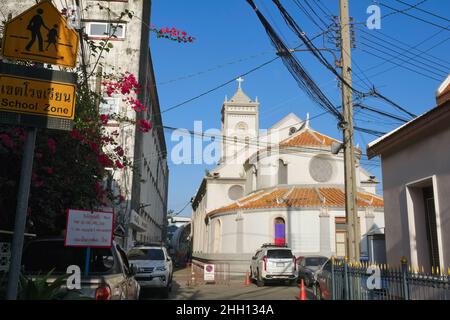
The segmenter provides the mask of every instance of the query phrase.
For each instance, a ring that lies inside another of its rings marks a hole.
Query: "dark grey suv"
[[[114,242],[111,248],[91,248],[89,271],[87,277],[84,273],[86,253],[86,248],[66,247],[62,238],[48,239],[32,240],[25,246],[22,259],[22,266],[24,274],[28,277],[33,279],[41,277],[49,272],[53,270],[52,276],[47,280],[50,282],[54,281],[57,277],[65,273],[69,265],[76,265],[80,267],[81,271],[81,289],[77,290],[84,296],[99,300],[130,300],[139,298],[140,286],[134,277],[135,271],[129,264],[126,254],[119,245]],[[69,291],[64,285],[60,290]]]

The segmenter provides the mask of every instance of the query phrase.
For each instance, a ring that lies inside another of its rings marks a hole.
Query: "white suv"
[[[266,281],[275,280],[284,280],[289,285],[295,282],[298,276],[298,272],[296,266],[296,259],[292,252],[292,250],[286,246],[283,246],[271,244],[264,244],[261,248],[257,250],[255,254],[252,258],[250,269],[250,274],[251,278],[256,280],[258,286],[264,286]]]
[[[147,288],[161,288],[163,291],[164,297],[167,298],[171,289],[172,284],[173,266],[172,261],[165,247],[160,245],[142,245],[132,248],[128,253],[128,258],[130,265],[133,265],[136,269],[136,273],[135,277],[142,289]]]

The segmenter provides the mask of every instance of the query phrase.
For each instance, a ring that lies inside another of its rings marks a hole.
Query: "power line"
[[[326,6],[326,5],[319,0],[313,0],[313,2],[325,16],[330,17],[334,16],[333,15],[333,14]],[[328,12],[325,12],[326,11]]]
[[[396,53],[397,55],[389,53],[389,52],[370,45],[364,42],[360,42],[361,44],[374,50],[387,55],[394,58],[395,60],[399,60],[405,63],[415,67],[430,74],[440,77],[445,77],[447,74],[440,70],[438,70],[434,67],[422,62],[422,64],[431,67],[429,68],[433,68],[438,71],[433,71],[433,69],[430,69],[409,61],[413,60],[417,61],[406,56],[400,52],[396,50],[390,48],[382,44],[378,43],[376,43],[367,38],[363,37],[361,38],[365,40],[372,44]],[[403,56],[410,59],[406,60],[401,58],[399,58]]]
[[[277,56],[252,69],[248,71],[238,75],[232,79],[229,80],[221,84],[198,95],[188,99],[182,102],[172,106],[160,112],[160,114],[167,112],[180,107],[188,103],[208,94],[217,90],[235,81],[237,79],[235,78],[243,77],[253,72],[258,70],[271,63],[280,58],[281,57]],[[329,30],[326,30],[322,32],[313,37],[313,40],[317,38],[328,31]],[[302,46],[300,45],[295,48]]]
[[[368,50],[366,50],[362,48],[359,49],[366,53],[376,57],[389,63],[393,64],[397,66],[408,70],[421,75],[430,79],[440,82],[441,80],[416,70],[410,68],[401,64],[394,62],[395,59],[389,59],[376,54]],[[369,47],[377,51],[381,51],[380,50],[371,46],[367,45]]]
[[[310,4],[308,0],[303,0],[305,3],[316,17],[326,26],[328,26],[328,24],[324,22],[325,21],[321,18]]]
[[[374,95],[380,98],[388,103],[397,109],[407,114],[413,118],[417,117],[418,116],[414,114],[402,107],[390,99],[380,93],[379,93],[374,87],[372,92],[373,94]]]
[[[400,0],[396,0],[396,1],[408,6],[412,9],[416,9],[417,10],[428,14],[441,19],[445,21],[450,22],[450,19],[448,19],[446,18],[431,12],[417,7],[417,5],[414,6],[405,2]]]
[[[400,121],[404,123],[410,121],[402,117],[386,112],[373,107],[368,106],[364,104],[359,103],[354,105],[359,107],[359,108],[367,110],[384,116]]]
[[[312,16],[305,7],[301,4],[299,0],[293,0],[294,4],[298,7],[309,20],[321,30],[323,30],[323,28]],[[324,27],[327,27],[327,24],[326,23],[322,23],[326,26]]]
[[[367,94],[357,90],[348,83],[346,81],[330,64],[324,57],[321,53],[308,38],[306,35],[281,4],[279,0],[272,0],[276,5],[280,11],[284,18],[286,22],[292,30],[304,43],[318,59],[321,63],[341,80],[342,84],[347,86],[354,92],[358,94],[363,97],[367,95]],[[372,95],[380,98],[384,100],[397,108],[401,108],[402,111],[406,111],[409,115],[413,115],[405,109],[401,107],[396,103],[384,96],[375,92],[373,89]],[[246,1],[250,2],[249,0]],[[342,117],[342,115],[339,116]]]
[[[237,77],[229,80],[209,90],[191,98],[184,101],[168,108],[162,111],[161,110],[161,114],[175,109],[180,107],[188,103],[208,94],[217,90],[235,81],[237,79],[236,78],[245,76],[273,62],[279,58],[280,57],[276,57],[240,75]]]
[[[190,137],[191,135],[206,138],[214,138],[213,142],[228,142],[242,145],[251,146],[259,148],[266,148],[279,147],[281,142],[276,143],[264,142],[246,142],[245,140],[239,139],[236,140],[232,137],[203,133],[205,132],[198,132],[191,130],[163,125],[161,127],[167,130],[171,131],[175,131],[186,132]],[[296,147],[283,147],[282,150],[299,151],[306,151],[304,152],[312,151],[316,152],[321,150],[318,148],[304,146],[300,146]],[[377,136],[384,135],[385,133],[365,128],[358,128],[363,132],[371,134]],[[361,155],[365,156],[367,155],[361,152]],[[246,150],[242,148],[240,151]]]
[[[425,54],[428,55],[425,51],[423,51],[419,50],[414,47],[403,44],[403,46],[408,47],[405,49],[395,43],[401,42],[398,40],[393,38],[386,35],[384,36],[391,38],[394,42],[386,40],[378,36],[373,32],[368,32],[366,31],[362,28],[358,28],[358,30],[382,42],[399,49],[403,51],[399,55],[404,56],[412,60],[416,60],[417,62],[417,58],[420,58],[427,62],[432,63],[445,69],[440,71],[445,71],[446,74],[449,67],[449,66],[444,65],[441,63],[432,61],[432,60],[425,58],[420,55],[415,54],[414,52],[410,52],[410,49],[415,50],[421,54]],[[409,54],[413,56],[411,57],[407,57],[406,54]],[[444,61],[446,63],[450,65],[448,62]],[[437,59],[430,55],[429,55],[435,59]],[[394,52],[398,53],[398,51]]]
[[[164,85],[179,81],[188,79],[201,75],[230,66],[231,65],[239,63],[263,56],[273,52],[274,51],[265,51],[258,54],[252,55],[247,57],[241,58],[217,65],[208,69],[192,73],[182,76],[169,80],[158,83],[157,85]]]
[[[403,10],[400,12],[392,12],[385,15],[381,17],[382,19],[392,15],[398,14],[399,13],[408,11],[428,1],[429,0],[422,0],[420,1],[414,5],[413,5],[409,8],[407,8]]]
[[[286,46],[266,19],[256,6],[252,0],[246,0],[255,12],[263,26],[273,45],[276,49],[283,62],[297,82],[299,86],[311,99],[313,101],[325,110],[327,110],[336,117],[339,121],[342,119],[342,115],[337,110],[335,106],[331,102],[323,93],[302,65]],[[303,42],[309,49],[311,44]]]
[[[423,22],[431,25],[442,29],[445,30],[450,31],[450,29],[441,25],[437,24],[419,17],[413,15],[406,12],[382,3],[379,3],[381,6],[386,7],[397,12]]]

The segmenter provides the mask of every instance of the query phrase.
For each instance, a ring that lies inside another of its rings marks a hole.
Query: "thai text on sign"
[[[17,77],[12,75],[0,74],[0,110],[4,111],[22,113],[41,115],[60,118],[70,119],[74,119],[75,103],[75,94],[76,88],[74,84],[34,79],[23,77]]]
[[[113,234],[114,216],[113,212],[93,211],[94,212],[89,211],[69,209],[67,216],[67,223],[65,245],[67,246],[82,247],[95,247],[99,248],[106,247],[111,247]]]

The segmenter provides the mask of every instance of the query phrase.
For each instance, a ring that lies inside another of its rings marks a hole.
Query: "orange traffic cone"
[[[246,278],[245,285],[247,286],[251,285],[250,284],[249,272],[247,270],[246,274]]]
[[[299,296],[299,300],[306,300],[306,293],[304,284],[304,280],[302,278],[301,281]]]

